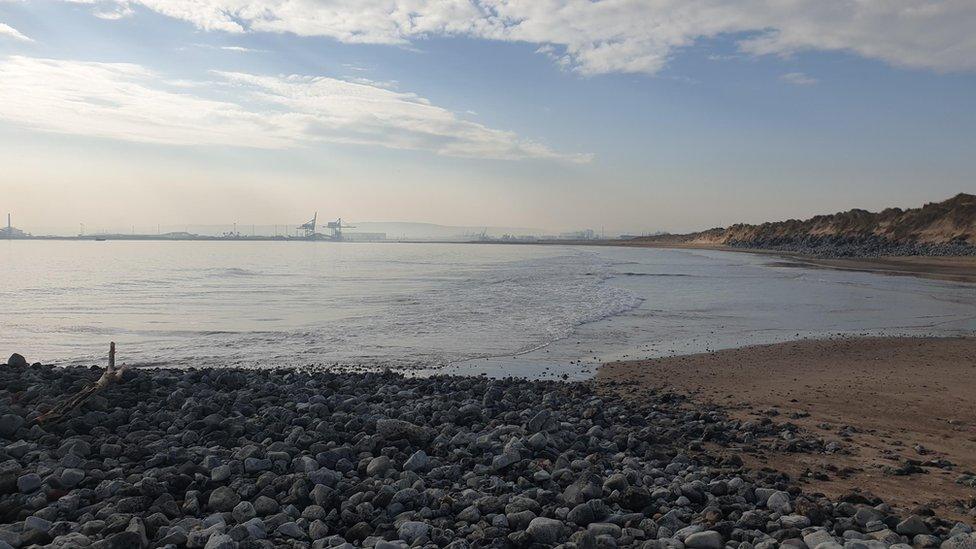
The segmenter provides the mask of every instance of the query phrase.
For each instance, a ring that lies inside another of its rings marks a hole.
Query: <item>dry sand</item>
[[[742,456],[748,465],[778,469],[808,484],[808,490],[837,496],[854,488],[870,491],[895,506],[909,509],[918,504],[928,504],[946,515],[962,518],[976,490],[955,482],[963,473],[976,471],[976,338],[852,338],[795,342],[749,347],[695,355],[604,365],[597,375],[598,382],[623,381],[632,383],[610,387],[627,398],[637,398],[648,389],[668,389],[691,396],[691,402],[723,405],[735,418],[752,419],[777,411],[774,421],[791,421],[804,430],[828,441],[837,440],[854,454],[822,454],[756,453]],[[954,464],[948,469],[924,465],[923,472],[900,477],[890,472],[910,459],[922,462],[943,458]],[[855,428],[855,434],[844,436],[837,432],[846,425]]]

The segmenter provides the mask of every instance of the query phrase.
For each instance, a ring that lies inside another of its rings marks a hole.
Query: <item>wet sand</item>
[[[958,282],[976,283],[976,257],[971,256],[949,257],[930,257],[918,256],[851,259],[823,259],[800,256],[790,256],[791,262],[803,266],[816,266],[837,269],[871,272],[892,275],[913,276]]]
[[[956,282],[976,283],[976,256],[895,256],[872,258],[822,258],[800,254],[749,248],[736,248],[719,245],[677,244],[655,244],[643,242],[621,243],[625,246],[690,249],[703,249],[736,252],[741,252],[772,256],[780,259],[776,264],[782,266],[815,267],[857,271],[900,276],[911,276]]]
[[[776,259],[775,264],[780,266],[813,267],[849,270],[899,276],[912,276],[956,282],[976,283],[976,256],[892,256],[872,258],[823,258],[802,254],[763,249],[740,248],[714,244],[698,244],[674,242],[651,242],[639,240],[561,240],[555,241],[510,242],[477,242],[478,244],[537,245],[621,246],[630,247],[709,250],[750,253],[769,256]]]
[[[960,519],[971,513],[969,502],[976,494],[976,489],[956,482],[963,475],[976,470],[976,338],[850,338],[763,345],[695,355],[606,364],[598,373],[597,382],[625,382],[609,388],[628,398],[639,398],[650,390],[667,390],[690,396],[690,404],[718,404],[743,421],[769,418],[777,422],[792,422],[804,431],[829,441],[837,441],[843,451],[836,453],[784,453],[745,448],[742,457],[748,465],[774,468],[801,479],[810,489],[835,497],[857,488],[870,491],[891,504],[907,509],[923,504]]]

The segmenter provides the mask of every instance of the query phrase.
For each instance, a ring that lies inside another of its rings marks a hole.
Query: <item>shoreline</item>
[[[672,249],[707,250],[746,253],[776,257],[784,260],[773,264],[781,266],[834,269],[897,276],[912,276],[952,282],[976,284],[976,256],[892,256],[870,257],[826,258],[798,253],[756,248],[744,248],[716,245],[671,244],[634,243],[621,246]]]
[[[785,266],[845,270],[897,276],[912,276],[952,282],[976,284],[976,256],[894,256],[827,258],[793,252],[756,248],[735,247],[720,245],[677,243],[657,243],[635,240],[598,240],[594,241],[546,241],[524,242],[470,242],[470,244],[596,246],[605,246],[660,249],[704,250],[730,252],[769,256],[782,259],[778,266]]]
[[[603,246],[670,249],[701,250],[747,253],[777,257],[783,259],[779,266],[787,266],[855,271],[897,276],[912,276],[952,282],[976,284],[976,256],[897,256],[828,258],[805,254],[767,249],[681,243],[662,243],[633,240],[579,240],[495,241],[444,241],[438,240],[424,241],[402,240],[366,241],[338,241],[326,239],[311,239],[287,237],[252,237],[230,238],[219,237],[175,238],[158,237],[151,235],[126,238],[122,235],[108,240],[146,242],[310,242],[366,244],[451,244],[573,246]],[[95,241],[94,237],[69,237],[63,236],[35,237],[8,239],[12,241]]]
[[[627,388],[627,382],[575,383],[453,377],[411,378],[390,374],[234,370],[133,370],[98,394],[63,423],[40,427],[32,419],[101,374],[96,368],[13,367],[0,365],[0,453],[0,540],[16,548],[53,543],[69,546],[118,547],[323,548],[487,547],[638,547],[644,549],[721,549],[725,547],[827,547],[906,544],[925,547],[976,542],[970,528],[928,508],[892,509],[870,494],[853,492],[830,498],[777,471],[743,461],[743,447],[768,453],[782,446],[783,417],[745,424],[713,404],[688,409],[689,401],[670,392],[644,391],[639,399],[615,399],[607,392]],[[791,442],[801,453],[817,454],[826,448],[820,439],[797,432]]]
[[[645,391],[670,391],[689,399],[690,406],[718,406],[745,423],[785,417],[799,431],[834,444],[836,451],[812,454],[773,450],[748,453],[742,457],[753,466],[769,466],[802,479],[806,487],[835,497],[855,487],[871,486],[872,493],[905,510],[923,504],[958,518],[972,516],[968,507],[958,505],[976,495],[970,473],[976,470],[976,408],[969,397],[976,388],[976,338],[842,338],[823,340],[806,340],[731,349],[693,355],[606,364],[597,374],[597,383],[624,383],[617,394],[626,399],[636,398]]]

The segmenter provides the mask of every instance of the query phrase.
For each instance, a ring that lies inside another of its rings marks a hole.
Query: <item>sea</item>
[[[19,352],[31,361],[63,365],[105,364],[109,341],[117,342],[119,362],[135,367],[198,367],[392,369],[412,375],[454,374],[585,380],[607,361],[656,357],[799,339],[872,335],[955,336],[976,334],[976,287],[969,284],[789,265],[770,256],[718,251],[587,246],[402,243],[208,241],[64,241],[0,240],[0,354]]]

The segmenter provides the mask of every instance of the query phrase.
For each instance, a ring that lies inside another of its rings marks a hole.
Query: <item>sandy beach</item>
[[[639,398],[648,391],[670,391],[690,397],[689,406],[718,405],[745,422],[767,418],[794,423],[800,431],[836,444],[837,451],[826,453],[747,451],[742,455],[748,464],[782,470],[809,486],[805,489],[835,497],[863,486],[889,503],[907,509],[923,504],[962,519],[975,492],[969,479],[976,468],[976,404],[971,397],[976,386],[976,338],[855,338],[818,341],[800,341],[653,360],[606,364],[596,379],[627,398]]]
[[[828,268],[900,276],[911,276],[956,282],[976,283],[976,256],[905,256],[826,258],[770,250],[713,245],[691,244],[659,244],[642,241],[627,242],[623,241],[620,245],[638,247],[712,250],[747,253],[769,256],[776,264],[786,266]]]
[[[475,242],[471,244],[521,245],[619,246],[623,247],[701,250],[709,250],[755,254],[769,257],[771,262],[783,266],[788,266],[838,269],[898,276],[913,276],[955,282],[976,283],[976,256],[898,256],[830,258],[765,249],[737,247],[708,244],[669,242],[658,242],[637,239],[633,240],[589,240],[514,242]]]
[[[976,283],[976,256],[957,256],[937,257],[919,256],[897,257],[830,259],[812,258],[795,255],[787,256],[791,263],[801,266],[816,266],[836,269],[869,272],[889,275],[912,276],[957,282]]]

